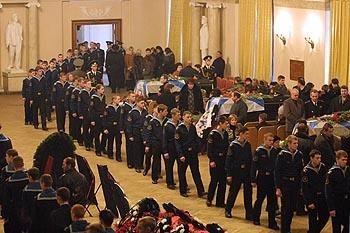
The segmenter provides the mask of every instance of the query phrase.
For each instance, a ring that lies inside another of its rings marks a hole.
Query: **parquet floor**
[[[98,185],[99,181],[96,164],[107,164],[110,171],[124,189],[131,204],[135,203],[139,200],[145,197],[154,197],[160,204],[166,202],[171,202],[177,207],[188,210],[194,216],[205,223],[216,222],[223,226],[230,232],[244,233],[248,232],[255,233],[261,233],[274,232],[265,227],[267,224],[267,213],[263,211],[261,222],[263,226],[256,226],[244,220],[244,215],[243,198],[242,193],[240,193],[233,211],[234,219],[229,219],[225,218],[223,209],[214,207],[208,208],[205,203],[205,199],[200,199],[196,197],[195,187],[190,175],[188,173],[188,182],[192,191],[190,197],[186,198],[180,197],[178,189],[170,190],[166,188],[165,179],[163,179],[156,185],[152,184],[150,176],[145,177],[126,167],[124,150],[125,146],[123,144],[123,162],[119,163],[104,157],[96,157],[93,151],[89,152],[78,146],[77,153],[86,157],[95,174]],[[25,159],[26,168],[32,167],[32,157],[38,144],[48,135],[56,130],[56,124],[53,122],[48,124],[49,131],[36,130],[30,126],[25,126],[23,122],[23,110],[21,97],[18,93],[14,95],[0,95],[0,121],[3,127],[3,132],[12,139],[14,146]],[[292,228],[294,233],[298,233],[307,232],[307,217],[294,217]],[[209,183],[208,161],[206,156],[200,156],[200,165],[202,177],[206,190]],[[87,218],[91,222],[98,222],[96,207],[89,207],[95,217]],[[102,190],[97,194],[100,208],[104,208],[104,202]],[[331,232],[331,226],[329,221],[324,232]],[[253,199],[255,199],[255,190]],[[3,232],[2,226],[0,232]]]

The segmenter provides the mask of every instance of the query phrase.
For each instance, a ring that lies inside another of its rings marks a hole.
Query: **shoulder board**
[[[258,149],[262,149],[266,150],[266,148],[262,145],[261,145],[257,147],[256,151],[260,150]]]
[[[0,134],[0,142],[8,141],[10,139],[8,137],[3,134]]]
[[[94,97],[101,98],[96,94],[94,94],[90,97],[93,99]]]

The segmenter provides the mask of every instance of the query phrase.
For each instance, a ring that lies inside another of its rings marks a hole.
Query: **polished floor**
[[[103,157],[96,157],[93,151],[88,152],[77,145],[77,153],[86,157],[95,174],[98,185],[99,181],[96,164],[106,164],[114,177],[124,189],[131,204],[135,203],[139,200],[145,197],[154,197],[160,204],[166,202],[171,202],[176,206],[182,209],[186,209],[194,216],[204,223],[216,222],[228,230],[228,232],[257,233],[274,232],[266,227],[267,223],[267,213],[263,211],[261,222],[263,226],[256,226],[244,220],[244,214],[243,197],[241,191],[238,197],[236,205],[233,210],[234,219],[229,219],[225,218],[223,209],[214,207],[208,208],[205,203],[205,200],[197,198],[194,184],[188,172],[188,182],[192,191],[189,198],[180,197],[178,189],[174,190],[170,190],[166,188],[165,179],[160,180],[158,184],[152,184],[150,176],[145,177],[126,167],[124,148],[123,144],[123,163]],[[55,122],[49,123],[49,131],[35,130],[32,126],[24,126],[22,101],[20,95],[0,95],[0,121],[3,127],[3,132],[11,138],[14,146],[24,158],[26,168],[32,167],[32,158],[38,144],[48,135],[56,130],[56,126]],[[294,233],[298,233],[307,232],[307,217],[297,217],[293,219],[292,229]],[[200,166],[203,181],[206,189],[209,183],[208,161],[206,156],[200,156]],[[96,208],[93,206],[89,208],[95,217],[88,218],[90,222],[98,221]],[[104,202],[102,190],[97,195],[100,208],[104,208]],[[329,221],[324,232],[331,232],[331,227]],[[255,193],[253,199],[255,199]]]

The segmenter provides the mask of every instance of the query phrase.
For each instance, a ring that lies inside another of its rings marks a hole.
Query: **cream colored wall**
[[[300,60],[304,61],[305,75],[304,75],[306,82],[313,82],[318,89],[324,84],[325,76],[325,40],[326,10],[316,10],[295,8],[275,7],[275,34],[282,30],[288,39],[285,47],[278,38],[275,37],[274,52],[274,77],[277,78],[277,76],[281,74],[287,77],[286,82],[288,86],[296,85],[296,81],[291,81],[290,78],[290,67],[289,69],[290,59]],[[317,39],[314,35],[315,45],[315,49],[311,50],[310,45],[306,43],[304,37],[310,34],[318,34]],[[319,31],[316,33],[311,33],[314,31]]]

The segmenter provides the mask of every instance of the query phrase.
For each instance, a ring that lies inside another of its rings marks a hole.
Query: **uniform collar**
[[[221,131],[217,129],[214,129],[211,131],[216,132],[220,135],[223,140],[224,138],[224,132]]]

